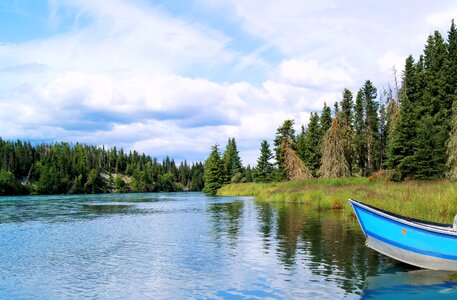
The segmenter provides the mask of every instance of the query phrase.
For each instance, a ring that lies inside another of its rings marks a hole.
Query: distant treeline
[[[343,90],[341,99],[335,103],[333,110],[325,104],[321,113],[312,113],[307,127],[302,126],[300,132],[296,133],[294,129],[294,120],[287,120],[277,129],[272,152],[269,144],[266,140],[262,141],[257,165],[252,171],[253,181],[260,182],[295,180],[314,178],[332,178],[358,176],[387,176],[392,180],[450,178],[457,179],[457,30],[453,20],[446,41],[437,30],[428,37],[423,53],[416,61],[411,55],[406,59],[405,68],[399,83],[394,70],[395,83],[379,92],[371,81],[367,80],[355,95],[348,89]],[[217,147],[213,147],[211,154],[206,163],[212,167],[206,169],[205,185],[218,187],[227,182],[227,172],[216,171],[220,160]]]
[[[74,145],[66,143],[44,144],[33,145],[29,142],[17,141],[5,141],[0,138],[0,195],[31,194],[48,194],[126,192],[185,191],[202,191],[204,182],[203,178],[204,168],[203,163],[195,163],[191,165],[185,162],[176,165],[175,161],[167,157],[161,163],[155,158],[135,152],[124,153],[123,149],[97,147],[78,143]]]

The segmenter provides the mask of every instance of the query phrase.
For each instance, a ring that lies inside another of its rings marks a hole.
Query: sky
[[[261,140],[266,139],[271,142],[278,127],[287,119],[295,119],[296,130],[307,124],[311,112],[320,112],[324,103],[332,107],[334,102],[340,100],[344,87],[355,93],[368,78],[381,90],[394,85],[394,66],[400,79],[406,57],[411,54],[417,58],[422,52],[428,35],[437,29],[446,37],[452,19],[457,17],[457,2],[438,0],[373,1],[313,0],[179,0],[163,1],[141,0],[1,0],[0,5],[0,137],[7,140],[19,139],[34,142],[81,142],[94,145],[135,150],[161,159],[168,155],[178,161],[205,161],[213,144],[219,144],[222,151],[229,137],[234,137],[244,164],[256,165]]]

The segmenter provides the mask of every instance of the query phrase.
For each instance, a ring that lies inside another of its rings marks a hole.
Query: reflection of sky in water
[[[364,238],[355,222],[343,222],[340,214],[333,212],[316,213],[298,205],[256,203],[246,198],[210,198],[198,193],[174,194],[139,194],[4,197],[0,199],[0,298],[66,298],[70,297],[109,298],[200,298],[292,299],[315,298],[319,299],[401,297],[405,296],[455,297],[455,288],[439,273],[421,273],[416,270],[407,271],[405,267],[373,252],[364,245]]]

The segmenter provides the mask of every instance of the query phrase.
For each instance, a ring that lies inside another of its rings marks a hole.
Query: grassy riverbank
[[[457,212],[457,182],[444,180],[434,181],[411,181],[398,183],[388,182],[383,179],[371,181],[366,178],[345,178],[343,179],[312,180],[297,182],[261,183],[253,183],[231,184],[223,187],[218,191],[218,195],[231,196],[255,196],[257,200],[264,201],[299,203],[304,203],[316,209],[326,210],[335,209],[341,209],[347,217],[353,217],[354,215],[346,199],[353,198],[386,210],[411,217],[437,222],[452,223],[454,216]]]

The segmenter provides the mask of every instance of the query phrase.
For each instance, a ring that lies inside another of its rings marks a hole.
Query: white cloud
[[[0,66],[10,66],[24,64],[37,63],[60,70],[75,70],[87,72],[97,72],[128,73],[166,73],[181,72],[195,65],[211,65],[230,62],[233,58],[233,54],[225,49],[229,39],[222,33],[199,24],[191,23],[169,16],[150,6],[136,6],[124,1],[112,0],[107,6],[105,1],[73,1],[54,2],[58,9],[70,8],[74,10],[75,20],[83,15],[90,20],[88,25],[77,25],[77,29],[42,40],[31,41],[26,43],[13,45],[0,45]]]
[[[297,129],[308,122],[310,112],[321,110],[324,102],[331,106],[335,100],[339,100],[343,88],[358,89],[365,79],[371,79],[378,85],[387,83],[391,78],[390,68],[395,65],[400,72],[406,55],[422,50],[425,40],[417,37],[449,17],[445,7],[431,10],[424,0],[419,0],[414,16],[405,18],[406,10],[393,1],[367,5],[364,1],[345,2],[329,0],[319,1],[287,0],[283,1],[197,0],[207,9],[234,26],[234,30],[219,26],[194,17],[172,15],[143,1],[103,1],[64,0],[50,2],[50,25],[59,28],[66,17],[71,17],[69,30],[47,38],[14,44],[0,44],[0,136],[7,138],[80,141],[98,145],[117,146],[159,156],[168,154],[178,159],[203,160],[213,143],[224,145],[228,137],[236,137],[244,163],[254,163],[261,139],[273,139],[276,129],[285,119],[294,118]],[[245,81],[253,69],[266,74],[256,80],[258,86]],[[224,74],[234,72],[241,77],[228,83],[224,81]],[[212,71],[217,75],[204,77]]]
[[[430,14],[426,16],[426,19],[427,23],[437,30],[448,30],[450,25],[451,20],[456,18],[457,16],[457,5],[454,4],[454,6],[448,7],[439,11],[430,13]]]
[[[388,51],[377,60],[377,63],[380,71],[384,73],[388,73],[392,74],[393,72],[394,67],[398,74],[400,75],[404,67],[406,58],[404,56],[398,55],[391,51]]]
[[[321,89],[322,90],[340,90],[353,84],[351,76],[349,72],[341,67],[333,68],[327,68],[320,66],[316,60],[309,60],[305,61],[294,59],[289,59],[281,62],[277,68],[277,77],[279,81],[298,86],[300,86]]]

